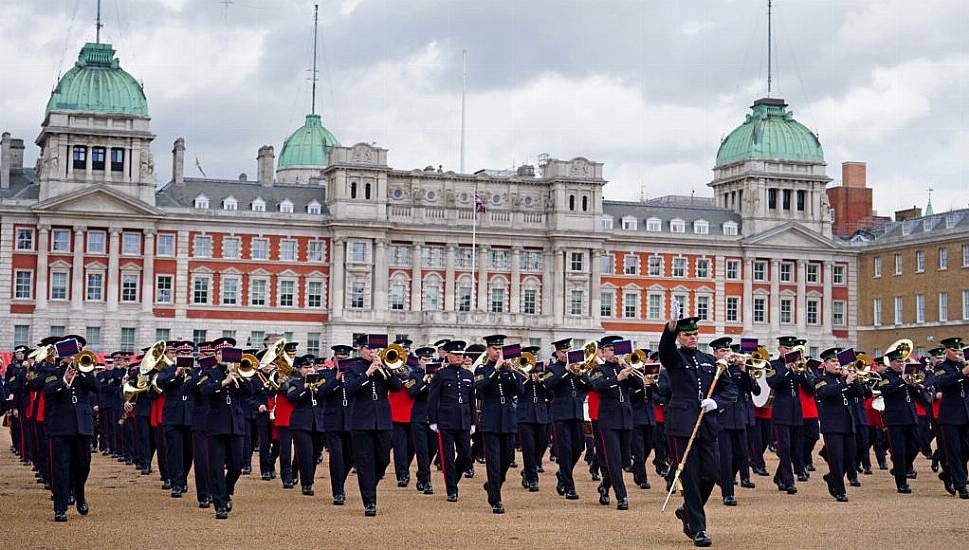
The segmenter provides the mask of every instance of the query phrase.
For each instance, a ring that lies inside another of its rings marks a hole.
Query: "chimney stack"
[[[263,186],[272,186],[274,179],[274,148],[270,145],[265,145],[259,148],[257,156],[257,179]]]
[[[11,148],[11,140],[9,132],[3,132],[0,138],[0,189],[8,189],[10,184],[10,172],[12,159]]]
[[[848,161],[842,163],[842,186],[852,188],[866,188],[866,163],[862,162],[854,162]]]
[[[184,166],[185,146],[183,137],[178,137],[174,143],[172,153],[173,154],[172,161],[172,180],[177,184],[184,183]]]

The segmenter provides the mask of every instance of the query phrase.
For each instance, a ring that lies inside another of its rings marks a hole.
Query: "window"
[[[295,280],[282,280],[279,284],[279,294],[278,305],[281,307],[293,307],[295,303]]]
[[[120,148],[111,148],[111,172],[122,172],[124,168],[124,162],[125,150]]]
[[[726,278],[732,280],[739,279],[740,261],[736,260],[726,260]]]
[[[917,294],[915,298],[916,298],[916,323],[925,323],[925,298],[923,294]]]
[[[709,259],[696,259],[696,278],[710,278],[710,271],[709,269],[710,263]]]
[[[222,240],[222,257],[224,258],[237,259],[241,257],[241,241],[239,237],[224,237]]]
[[[583,268],[584,253],[580,252],[570,252],[570,271],[577,272],[583,271],[584,267]]]
[[[696,316],[703,320],[709,320],[710,298],[711,297],[703,295],[704,296],[697,296],[696,301]]]
[[[969,267],[969,245],[964,244],[962,247],[962,267]]]
[[[262,238],[253,238],[251,242],[251,258],[254,260],[268,260],[268,255],[269,243],[268,239]]]
[[[21,251],[33,251],[34,247],[33,243],[34,231],[33,229],[25,228],[18,228],[16,231],[16,250]]]
[[[622,220],[622,226],[623,230],[633,230],[633,231],[637,229],[637,222],[636,218],[628,217],[623,217]]]
[[[323,262],[325,253],[325,241],[309,241],[307,249],[307,260],[310,262]]]
[[[130,352],[134,351],[134,345],[135,347],[137,329],[129,327],[121,327],[121,336],[120,343],[121,351]]]
[[[736,236],[738,233],[738,226],[736,222],[727,222],[723,224],[723,234],[729,236]]]
[[[670,228],[671,232],[676,233],[685,233],[685,221],[679,218],[671,220],[670,224]]]
[[[97,326],[90,326],[85,329],[86,348],[95,351],[100,350],[101,338],[101,327]]]
[[[758,297],[754,298],[753,307],[753,322],[758,323],[766,323],[766,299],[762,297]]]
[[[522,299],[522,314],[532,315],[536,314],[537,308],[537,289],[524,289]]]
[[[649,294],[647,297],[647,317],[651,320],[656,320],[660,319],[661,313],[661,308],[662,296],[658,294]]]
[[[846,325],[845,312],[846,303],[844,301],[836,300],[832,302],[832,325],[838,327],[842,327]]]
[[[64,325],[52,325],[49,330],[50,336],[64,336],[65,332],[65,328]]]
[[[924,251],[920,250],[916,250],[916,272],[924,272],[925,266],[925,256]],[[899,268],[896,266],[896,273],[899,273]]]
[[[687,259],[685,258],[673,258],[672,263],[672,277],[685,277],[686,273]]]
[[[697,234],[704,234],[704,235],[709,233],[709,223],[704,220],[698,220],[693,223],[694,233]]]
[[[768,191],[768,198],[767,200],[769,209],[777,209],[777,188],[769,188]]]
[[[807,324],[811,325],[815,325],[819,324],[819,320],[820,302],[814,299],[808,299],[806,306],[806,320]]]
[[[439,311],[441,308],[441,285],[438,283],[425,282],[423,289],[423,311]]]
[[[639,256],[632,254],[626,254],[623,261],[624,265],[624,274],[629,275],[637,275],[639,272]]]
[[[222,201],[222,205],[224,210],[231,211],[236,211],[238,208],[238,203],[236,199],[232,197],[228,197]]]
[[[360,241],[350,243],[350,262],[355,263],[365,263],[367,260],[368,244]]]
[[[948,320],[948,292],[940,292],[938,295],[938,321],[942,322]]]
[[[658,218],[648,218],[646,224],[646,230],[649,232],[660,232],[662,229],[662,221]]]
[[[198,344],[202,342],[207,340],[207,330],[203,329],[193,329],[193,338],[194,343]]]
[[[625,292],[623,301],[624,311],[624,318],[630,319],[638,317],[639,297],[639,292]]]
[[[572,290],[570,294],[570,315],[575,316],[579,316],[584,314],[583,299],[585,294],[580,290]]]
[[[494,313],[504,312],[505,308],[504,301],[505,295],[504,288],[494,287],[490,289],[490,311]]]
[[[948,252],[947,248],[938,248],[938,270],[947,270],[948,266]]]
[[[390,256],[390,265],[401,267],[410,267],[412,263],[411,247],[404,245],[391,245],[389,250]]]
[[[675,303],[678,303],[683,316],[687,316],[687,312],[690,310],[689,305],[689,299],[687,295],[679,294],[674,294],[671,300]]]
[[[71,231],[64,229],[56,229],[52,231],[52,241],[51,252],[58,252],[69,253],[71,250]]]
[[[193,284],[193,304],[209,304],[209,278],[205,277],[199,277],[194,279]]]
[[[222,293],[221,302],[224,305],[237,305],[239,302],[239,279],[234,277],[229,277],[223,276],[221,279],[221,289]]]
[[[254,212],[265,212],[266,204],[264,200],[260,198],[255,198],[250,205],[251,210]]]
[[[812,284],[817,284],[820,279],[820,265],[815,263],[809,263],[806,267],[806,279],[807,283]]]
[[[51,273],[50,300],[67,300],[68,284],[68,273],[65,271],[55,271]]]
[[[962,290],[962,320],[969,320],[969,290]]]
[[[441,246],[426,246],[421,249],[422,258],[421,256],[422,264],[425,268],[443,268],[445,263],[445,249]],[[492,266],[498,265],[495,261],[504,266],[499,269],[510,269],[510,252],[507,250],[492,250],[491,253]]]
[[[127,303],[138,302],[138,290],[140,274],[134,274],[128,273],[122,275],[121,301]]]
[[[292,202],[285,198],[279,205],[279,211],[282,213],[294,213],[294,206]]]
[[[14,325],[14,347],[23,346],[28,346],[30,343],[30,325]]]
[[[471,304],[472,300],[471,291],[472,290],[470,285],[462,285],[457,288],[458,306],[460,312],[467,312],[471,311]],[[528,291],[526,289],[526,298],[523,304],[527,304],[527,295]],[[528,313],[527,309],[524,313]]]
[[[766,281],[766,262],[759,261],[753,263],[753,281]]]
[[[95,273],[87,273],[86,280],[86,289],[85,293],[87,301],[95,302],[99,302],[103,300],[103,294],[104,274],[99,272]]]
[[[365,284],[360,281],[353,281],[351,284],[351,294],[350,309],[363,309],[365,306]]]
[[[783,210],[791,210],[791,190],[787,189],[782,190],[782,194]]]
[[[250,297],[250,305],[255,306],[265,306],[267,303],[267,296],[268,280],[263,278],[257,278],[253,279],[250,279],[250,287],[249,291]]]
[[[569,199],[569,210],[574,211],[575,209],[575,196],[570,194]]]
[[[92,148],[91,152],[92,160],[92,170],[98,170],[103,171],[105,167],[105,162],[106,152],[104,147],[96,146]]]
[[[881,277],[881,257],[873,257],[873,277]]]
[[[73,146],[73,168],[76,170],[86,170],[87,152],[87,147],[83,146]]]
[[[319,355],[321,347],[321,333],[307,333],[307,353],[315,355]]]
[[[209,209],[209,199],[203,195],[198,195],[194,200],[194,208],[199,209]]]
[[[170,257],[174,256],[175,235],[171,234],[159,234],[157,237],[157,255],[163,257]]]
[[[312,308],[322,308],[323,283],[319,281],[309,281],[307,284],[307,307]]]
[[[780,282],[785,283],[790,283],[793,279],[792,275],[793,269],[793,264],[785,262],[780,264],[780,269],[779,274]]]
[[[882,305],[880,297],[873,299],[873,326],[881,326],[881,321]]]
[[[726,302],[726,322],[737,322],[739,318],[739,297],[727,297]]]
[[[600,316],[604,318],[609,318],[613,317],[614,311],[615,294],[611,291],[603,291],[600,295]]]
[[[894,323],[898,325],[903,323],[903,298],[897,295],[894,299]]]
[[[787,324],[791,324],[793,321],[793,300],[789,298],[781,298],[780,303],[780,323]]]
[[[894,254],[894,267],[895,275],[902,275],[902,256],[899,254]]]
[[[659,256],[652,256],[648,258],[648,275],[651,277],[661,277],[663,268],[663,258]]]
[[[307,213],[311,215],[317,215],[321,214],[321,205],[314,201],[307,205]]]
[[[33,272],[25,270],[17,270],[15,273],[15,288],[14,299],[31,299],[33,288],[32,282]]]
[[[604,216],[601,220],[601,228],[605,230],[612,230],[614,221],[612,217],[608,216]]]
[[[158,275],[156,278],[155,302],[161,304],[170,304],[173,300],[173,275]]]
[[[298,247],[297,241],[293,240],[284,240],[280,242],[280,261],[286,261],[293,262],[297,261]]]
[[[455,260],[455,266],[459,268],[464,268],[469,269],[472,267],[473,259],[473,252],[471,248],[464,247],[460,247],[456,249]]]
[[[406,284],[401,282],[395,282],[390,286],[389,300],[390,310],[405,310],[406,290]]]
[[[206,258],[211,257],[212,239],[208,236],[197,235],[194,239],[194,257],[202,257]]]
[[[496,270],[510,270],[510,251],[505,249],[490,249],[490,268]],[[428,252],[431,247],[427,247],[425,250],[425,257],[429,259]],[[440,255],[443,259],[443,250],[439,247],[435,247],[442,253]],[[440,267],[439,265],[435,264],[434,267]],[[438,261],[435,257],[433,261]]]
[[[141,254],[141,235],[137,233],[122,233],[122,254],[125,255],[136,256]]]
[[[89,254],[96,254],[100,255],[106,253],[106,235],[104,231],[87,231],[87,237],[86,252]]]
[[[832,269],[832,281],[834,285],[845,285],[845,279],[846,267],[843,265],[839,265],[835,264]]]
[[[354,200],[357,196],[357,182],[353,180],[350,184],[350,198]]]
[[[805,211],[806,201],[806,192],[803,190],[798,190],[796,193],[796,207],[798,211]]]
[[[252,347],[257,347],[264,342],[265,336],[265,331],[251,331],[249,339]]]
[[[542,253],[539,251],[524,251],[521,257],[522,261],[522,265],[521,267],[522,271],[534,272],[538,272],[542,270]]]
[[[370,183],[366,183],[365,186],[365,199],[367,200],[371,199],[371,190],[372,188]]]
[[[615,274],[615,255],[607,253],[601,256],[600,261],[600,269],[602,274]]]

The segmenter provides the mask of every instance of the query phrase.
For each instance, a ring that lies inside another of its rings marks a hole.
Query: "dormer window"
[[[321,206],[319,202],[315,201],[311,201],[306,208],[308,214],[315,215],[319,215],[321,212]]]
[[[209,209],[209,199],[204,195],[198,195],[194,200],[194,208],[199,209]]]
[[[633,230],[633,231],[637,229],[637,219],[633,217],[622,217],[622,226],[623,230]]]
[[[658,218],[648,218],[646,224],[646,230],[650,232],[660,232],[662,229],[662,221]]]
[[[602,229],[607,230],[613,230],[613,225],[614,219],[610,216],[603,216],[601,220],[601,225]]]
[[[261,198],[257,198],[252,201],[251,206],[251,210],[254,212],[265,212],[266,202]]]
[[[704,235],[709,233],[709,223],[705,220],[696,220],[693,225],[694,233],[697,234],[702,234]]]
[[[229,210],[234,211],[238,209],[238,203],[236,199],[230,196],[224,199],[222,203],[223,210]]]
[[[727,222],[723,224],[723,235],[733,236],[737,235],[738,231],[738,226],[736,222]]]
[[[674,233],[685,233],[685,221],[676,217],[675,219],[671,220],[670,225],[670,231]]]
[[[279,211],[282,213],[293,213],[294,209],[293,203],[288,199],[284,199],[279,205]]]

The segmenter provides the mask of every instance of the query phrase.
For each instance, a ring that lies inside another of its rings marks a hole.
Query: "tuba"
[[[73,367],[78,371],[82,373],[88,373],[92,372],[97,364],[97,358],[96,354],[88,350],[83,350],[73,357]]]
[[[901,350],[903,354],[902,359],[903,362],[907,362],[910,355],[911,355],[913,349],[913,342],[908,339],[899,339],[891,344],[887,349],[883,361],[885,366],[890,366],[890,361],[888,356],[892,351]]]
[[[289,355],[285,350],[286,342],[285,338],[281,338],[268,348],[262,359],[258,364],[259,369],[274,366],[279,376],[284,381],[293,371],[293,362]]]
[[[163,368],[172,364],[172,361],[165,356],[166,348],[166,344],[164,340],[159,340],[149,348],[142,360],[139,369],[140,374],[146,375],[150,373],[159,371]]]

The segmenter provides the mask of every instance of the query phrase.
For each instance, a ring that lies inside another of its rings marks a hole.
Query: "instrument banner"
[[[355,360],[356,359],[348,358],[346,359],[341,359],[337,361],[337,366],[338,372],[343,372],[352,365]]]
[[[369,334],[368,337],[368,348],[373,349],[382,349],[387,347],[388,343],[388,334]]]
[[[516,343],[517,344],[509,344],[502,347],[502,357],[508,360],[515,359],[521,356],[521,345]]]
[[[849,365],[855,363],[857,359],[857,355],[853,348],[849,348],[842,351],[837,354],[837,358],[840,366],[844,366]]]
[[[617,355],[627,355],[632,353],[633,349],[632,340],[619,340],[614,342],[613,343],[614,353]]]
[[[962,349],[964,357],[965,361],[969,361],[969,346],[966,347]]]
[[[223,362],[228,363],[240,363],[242,358],[242,350],[238,348],[224,348],[222,351],[222,358]]]
[[[311,384],[319,381],[320,377],[319,373],[313,372],[312,372],[307,374],[304,378],[304,382],[308,384]]]
[[[200,367],[204,369],[207,368],[211,368],[217,365],[218,361],[214,355],[204,356],[199,358],[198,363]]]
[[[584,362],[584,350],[577,350],[569,351],[567,357],[567,362],[570,364],[576,364]]]
[[[539,361],[538,360],[533,367],[530,372],[532,374],[543,372],[545,367],[545,362]]]
[[[78,340],[74,338],[63,340],[56,342],[55,347],[57,354],[59,358],[71,357],[78,354],[81,350],[81,346]]]
[[[645,363],[642,367],[642,372],[645,374],[656,374],[660,372],[661,363]]]
[[[921,371],[921,365],[914,363],[909,363],[911,364],[906,364],[904,370],[904,374],[909,375],[916,374]]]
[[[426,374],[434,374],[442,368],[442,364],[438,362],[433,363],[429,363],[425,365],[425,370]]]
[[[785,364],[789,364],[796,363],[802,360],[802,354],[800,350],[796,350],[786,353],[784,356],[784,360]]]
[[[755,338],[742,338],[740,342],[740,353],[751,353],[757,350],[759,346],[759,341]]]
[[[176,358],[176,368],[192,368],[194,365],[194,358],[186,356],[181,356]]]

